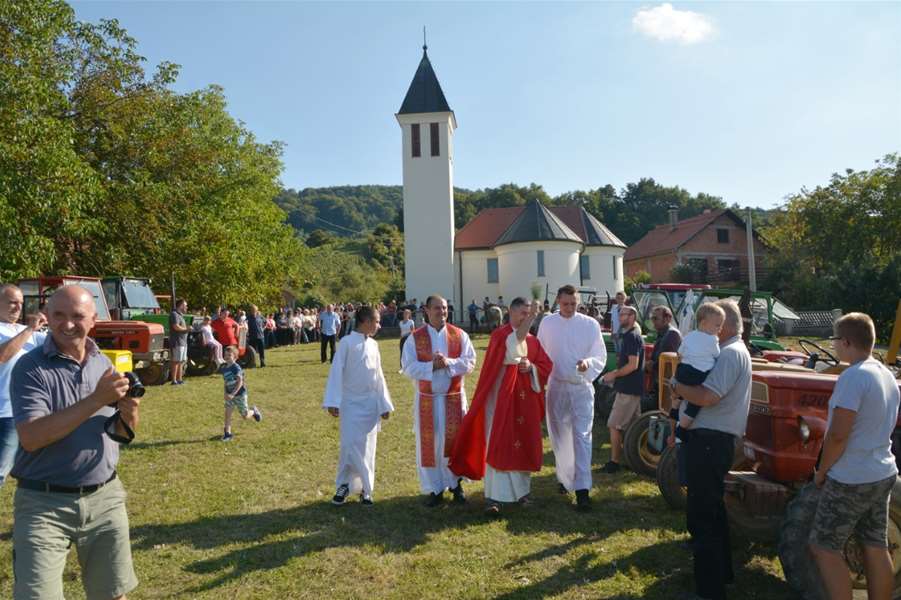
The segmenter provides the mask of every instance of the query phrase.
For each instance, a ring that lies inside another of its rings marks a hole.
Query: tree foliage
[[[876,320],[878,333],[884,340],[888,335],[901,289],[901,158],[895,153],[876,161],[874,169],[866,171],[847,170],[842,174],[834,174],[828,184],[811,190],[804,189],[790,198],[763,233],[777,251],[769,254],[768,275],[764,285],[779,292],[788,303],[800,309],[829,309],[838,307],[845,311],[864,311]]]
[[[305,250],[272,200],[280,191],[281,143],[259,143],[247,128],[228,114],[223,90],[216,86],[181,94],[170,89],[179,72],[176,64],[162,63],[148,76],[134,39],[113,19],[94,24],[78,22],[67,4],[51,0],[0,3],[0,245],[0,275],[5,281],[40,273],[123,274],[146,276],[166,281],[174,274],[180,294],[199,304],[252,302],[277,305],[281,290],[300,281]]]

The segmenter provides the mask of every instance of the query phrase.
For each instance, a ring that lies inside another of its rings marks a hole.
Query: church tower
[[[407,300],[415,298],[421,303],[430,294],[440,294],[450,301],[454,300],[454,260],[453,137],[456,126],[455,116],[449,106],[427,55],[427,46],[424,45],[422,58],[396,117],[402,131],[404,236],[405,244],[405,286]],[[456,305],[457,316],[461,314],[461,306]]]

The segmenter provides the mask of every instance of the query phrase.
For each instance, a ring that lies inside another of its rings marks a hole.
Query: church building
[[[453,138],[457,124],[427,55],[427,47],[423,45],[423,56],[396,117],[402,131],[406,298],[422,300],[435,292],[453,301],[460,311],[474,299],[479,303],[487,295],[494,302],[500,294],[508,302],[515,296],[529,296],[532,288],[540,288],[542,300],[547,289],[552,299],[559,286],[566,284],[612,294],[624,288],[623,255],[627,246],[581,206],[546,207],[536,200],[524,206],[483,210],[457,233],[455,228],[453,202]]]

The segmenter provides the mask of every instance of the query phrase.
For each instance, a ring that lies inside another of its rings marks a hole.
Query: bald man
[[[139,399],[127,396],[128,380],[116,371],[88,335],[97,318],[92,294],[77,286],[65,286],[52,295],[46,309],[51,334],[42,345],[22,356],[12,371],[11,388],[13,414],[21,446],[11,473],[19,481],[14,501],[13,547],[14,551],[14,600],[63,598],[62,575],[70,545],[75,545],[82,568],[81,579],[88,599],[121,599],[138,584],[132,563],[124,489],[116,473],[120,445],[112,436],[124,442],[138,426]]]

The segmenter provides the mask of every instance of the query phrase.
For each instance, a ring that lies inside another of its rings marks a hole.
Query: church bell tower
[[[407,299],[416,298],[420,303],[431,294],[440,294],[451,302],[454,298],[454,256],[453,139],[456,123],[455,117],[447,102],[427,54],[427,46],[423,44],[423,56],[396,117],[402,131],[404,235],[405,245],[405,286]],[[458,315],[462,307],[456,306]]]

